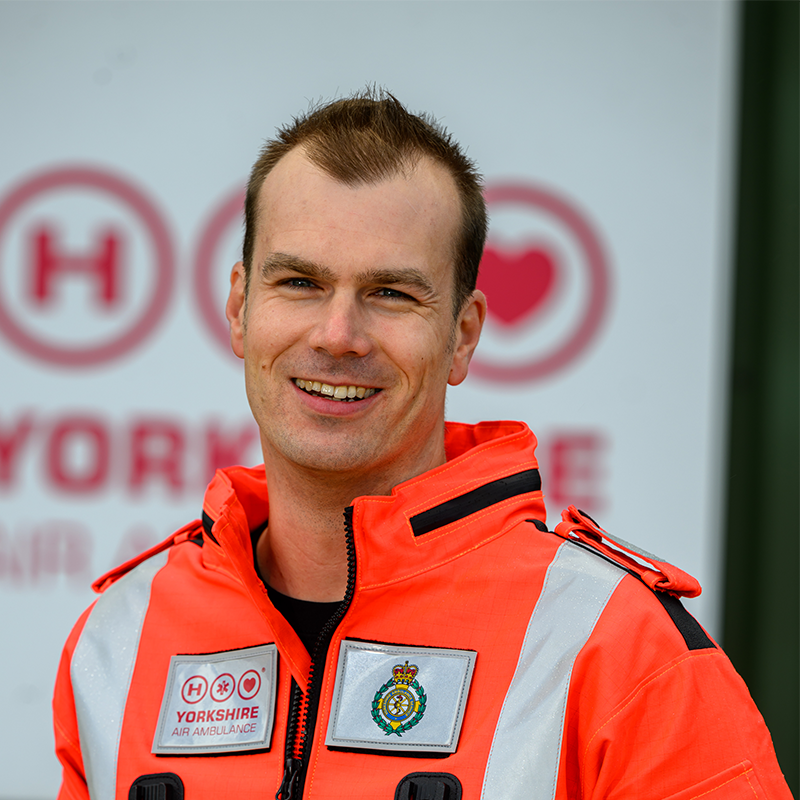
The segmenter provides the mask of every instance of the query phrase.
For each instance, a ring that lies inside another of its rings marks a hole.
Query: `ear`
[[[487,305],[485,295],[480,290],[476,290],[460,313],[456,325],[454,351],[448,383],[453,386],[460,384],[467,376],[469,363],[480,338],[482,328],[485,318]]]
[[[240,358],[244,359],[244,345],[243,341],[244,335],[246,299],[245,289],[246,285],[246,279],[242,262],[237,262],[232,269],[230,279],[231,288],[226,306],[226,316],[230,325],[230,337],[232,350]]]

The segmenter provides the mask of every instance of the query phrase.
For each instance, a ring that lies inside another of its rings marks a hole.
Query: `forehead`
[[[352,262],[377,261],[371,267],[403,266],[441,268],[452,274],[454,246],[461,219],[460,202],[453,178],[445,168],[424,157],[410,170],[375,183],[345,184],[331,177],[310,161],[299,147],[284,156],[267,176],[260,190],[255,256],[257,264],[272,252],[281,252],[337,267]]]

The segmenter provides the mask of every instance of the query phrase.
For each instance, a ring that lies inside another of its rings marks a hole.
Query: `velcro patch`
[[[187,755],[269,749],[273,726],[277,677],[277,649],[274,643],[240,650],[208,655],[177,655],[172,657],[152,750],[153,754],[174,754]]]
[[[448,754],[456,751],[476,656],[474,651],[437,648],[399,646],[344,640],[340,647],[333,701],[325,744],[333,748],[353,750],[405,751],[420,754]]]

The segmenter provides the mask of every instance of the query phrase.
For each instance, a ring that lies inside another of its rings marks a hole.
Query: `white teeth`
[[[297,378],[295,382],[298,387],[306,391],[320,394],[324,396],[339,400],[363,399],[376,393],[376,389],[372,388],[368,388],[352,385],[340,385],[336,386],[321,382],[302,379]]]

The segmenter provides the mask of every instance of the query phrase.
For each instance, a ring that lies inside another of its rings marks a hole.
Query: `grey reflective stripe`
[[[145,561],[108,588],[96,603],[79,638],[73,657],[70,670],[78,724],[82,757],[91,800],[115,800],[118,751],[123,717],[143,623],[149,604],[151,584],[156,573],[167,563],[168,551],[163,551]]]
[[[507,692],[496,729],[484,779],[482,798],[489,800],[546,800],[555,796],[567,698],[574,661],[590,636],[599,617],[616,587],[626,574],[619,568],[565,541],[549,566],[541,594],[530,620],[514,676]]]

